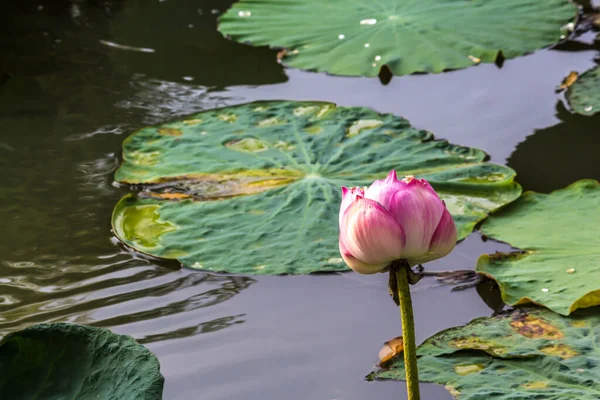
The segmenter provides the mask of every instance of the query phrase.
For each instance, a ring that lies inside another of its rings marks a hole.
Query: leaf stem
[[[403,350],[408,396],[408,400],[420,400],[420,396],[416,350],[416,345],[413,313],[411,297],[408,279],[408,273],[407,268],[410,268],[405,261],[400,261],[395,263],[390,273],[396,273],[397,288],[400,305],[404,351]]]

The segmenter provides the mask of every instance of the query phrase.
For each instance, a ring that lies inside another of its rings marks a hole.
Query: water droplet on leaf
[[[244,10],[246,11],[239,11],[238,14],[239,17],[250,17],[252,15],[250,11]]]
[[[345,35],[343,34],[339,34],[338,37],[340,40],[344,39],[345,37]]]
[[[370,19],[364,19],[360,21],[360,25],[373,25],[377,23],[377,20],[373,18],[368,18]]]

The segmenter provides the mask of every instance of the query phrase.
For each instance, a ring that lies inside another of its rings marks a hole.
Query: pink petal
[[[402,258],[402,252],[405,241],[405,236],[401,226],[396,221],[389,211],[376,202],[365,198],[358,197],[347,209],[342,218],[340,233],[340,240],[349,255],[359,260],[362,264],[385,265],[395,260]]]
[[[347,208],[352,204],[357,197],[364,197],[364,189],[357,187],[350,188],[342,187],[342,199],[340,208],[339,219],[339,226],[341,226],[342,217]]]
[[[409,178],[399,182],[403,185],[402,189],[395,191],[389,203],[388,209],[402,228],[405,234],[406,240],[403,257],[406,259],[418,258],[428,253],[432,238],[445,210],[445,206],[432,187],[426,180],[409,177]]]
[[[439,224],[433,236],[430,244],[429,251],[425,255],[415,259],[408,260],[410,265],[417,265],[443,257],[450,253],[456,244],[457,238],[457,230],[453,219],[450,213],[445,209]]]
[[[339,245],[340,249],[340,253],[343,259],[348,266],[353,270],[361,274],[372,274],[384,271],[389,263],[387,263],[376,265],[364,263],[359,260],[351,255],[344,246],[342,241],[340,239]]]
[[[384,180],[377,180],[364,192],[364,197],[378,202],[384,207],[389,209],[390,202],[392,201],[394,193],[405,188],[405,184],[397,179],[395,170],[392,170]]]

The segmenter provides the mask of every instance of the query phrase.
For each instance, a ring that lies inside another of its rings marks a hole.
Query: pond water
[[[496,66],[484,65],[439,75],[396,77],[385,87],[377,79],[345,78],[286,69],[275,61],[276,51],[228,42],[216,30],[216,19],[232,2],[211,0],[84,1],[76,2],[42,0],[13,2],[0,15],[0,238],[0,335],[35,323],[61,321],[96,325],[135,337],[158,355],[166,379],[164,399],[329,399],[406,398],[403,382],[368,382],[363,379],[374,364],[382,342],[401,334],[398,311],[387,294],[387,276],[360,276],[354,273],[302,276],[253,277],[216,275],[184,269],[175,264],[144,258],[120,246],[111,233],[110,217],[113,206],[127,190],[113,185],[113,174],[119,163],[121,141],[136,128],[214,107],[266,99],[321,100],[398,114],[452,142],[486,150],[493,161],[513,167],[525,189],[548,192],[582,178],[600,179],[597,153],[600,117],[572,116],[554,89],[571,70],[583,71],[594,65],[600,47],[591,35]],[[418,342],[441,330],[493,312],[494,293],[486,289],[457,291],[430,278],[413,288]],[[482,241],[476,232],[444,259],[427,265],[430,270],[473,269],[479,254],[508,249],[504,244]],[[423,384],[423,399],[451,399],[442,387]]]

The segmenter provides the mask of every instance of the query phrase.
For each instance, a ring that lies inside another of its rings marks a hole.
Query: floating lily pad
[[[591,180],[582,180],[560,190],[547,194],[527,192],[517,201],[486,220],[482,227],[482,232],[489,237],[506,242],[524,251],[519,253],[484,255],[478,259],[477,271],[489,276],[498,282],[504,300],[507,304],[514,305],[531,302],[545,306],[558,313],[567,315],[577,309],[600,304],[600,189],[599,182]]]
[[[600,313],[598,309],[581,310],[571,317],[566,318],[541,308],[527,307],[512,310],[490,318],[479,318],[462,327],[452,328],[438,333],[425,341],[417,350],[420,380],[427,382],[432,382],[446,386],[457,400],[493,399],[504,400],[530,399],[561,400],[565,399],[594,400],[600,398],[600,352],[597,347],[597,338],[600,333]],[[404,380],[404,372],[402,354],[394,358],[389,369],[373,372],[371,378]]]
[[[389,114],[382,115],[366,108],[338,107],[331,103],[274,101],[253,103],[203,112],[181,120],[142,129],[134,133],[124,141],[123,163],[115,175],[119,182],[143,186],[144,190],[136,196],[128,195],[117,204],[112,219],[114,232],[120,240],[138,250],[157,257],[177,259],[184,265],[192,268],[250,274],[304,273],[347,270],[338,251],[338,215],[342,186],[365,186],[396,168],[399,175],[409,174],[428,179],[444,199],[457,224],[460,238],[466,237],[477,223],[491,211],[517,198],[521,187],[513,181],[514,172],[509,168],[483,162],[486,157],[484,152],[435,140],[430,132],[413,129],[405,119]]]
[[[240,42],[286,49],[283,61],[293,67],[340,75],[363,76],[377,76],[382,66],[387,65],[395,76],[421,72],[439,73],[445,70],[463,68],[483,62],[495,62],[501,52],[504,58],[514,58],[558,42],[566,33],[564,26],[575,21],[578,7],[566,0],[421,0],[381,0],[376,2],[361,0],[350,3],[343,0],[306,0],[302,1],[284,0],[240,0],[221,17],[219,29],[222,33]]]
[[[152,353],[129,336],[117,335],[106,329],[61,323],[36,325],[8,335],[0,342],[0,398],[4,400],[19,400],[28,399],[45,400],[92,399],[135,400],[161,400],[164,380],[160,372],[158,359]]]
[[[573,111],[583,115],[592,115],[600,111],[600,66],[599,66],[587,71],[580,76],[575,83],[572,84],[567,92],[566,97]]]

